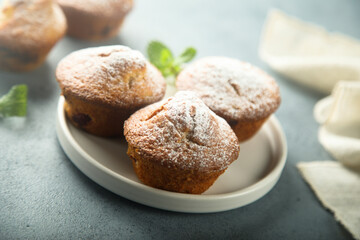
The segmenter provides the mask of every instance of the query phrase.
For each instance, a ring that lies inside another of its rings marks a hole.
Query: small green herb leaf
[[[163,76],[169,79],[174,79],[168,77],[175,77],[179,74],[182,69],[182,64],[188,62],[194,58],[196,54],[196,50],[191,47],[187,48],[181,55],[175,58],[172,53],[167,46],[162,43],[158,41],[151,41],[148,46],[147,51],[150,62],[158,68],[161,72]],[[174,85],[173,80],[167,82]]]
[[[196,50],[194,48],[190,47],[186,49],[180,56],[176,58],[175,63],[177,64],[181,64],[186,63],[190,61],[194,58],[196,54]]]
[[[17,116],[26,116],[27,102],[27,86],[23,84],[21,85],[16,85],[12,87],[8,93],[0,98],[0,115],[4,117]]]
[[[169,48],[162,43],[158,41],[153,41],[149,43],[147,50],[150,62],[156,66],[160,70],[161,70],[170,66],[173,61],[173,56]]]
[[[160,62],[161,66],[159,67],[165,68],[171,66],[171,65],[173,61],[174,60],[171,52],[169,51],[171,50],[166,49],[162,49],[161,53],[160,54]]]

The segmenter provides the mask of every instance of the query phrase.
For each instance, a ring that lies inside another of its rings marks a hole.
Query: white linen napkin
[[[314,109],[315,118],[321,125],[318,136],[320,142],[338,161],[304,162],[296,164],[302,175],[325,207],[334,212],[336,219],[342,223],[353,235],[356,239],[360,239],[360,170],[355,170],[360,168],[360,41],[354,39],[338,33],[329,33],[323,28],[291,17],[277,10],[272,10],[269,14],[265,24],[259,50],[260,57],[276,71],[293,80],[297,81],[314,89],[324,92],[331,92],[334,87],[332,95],[320,101]]]
[[[336,83],[341,80],[360,81],[360,41],[339,33],[329,33],[323,28],[310,23],[306,23],[285,14],[277,10],[271,10],[264,25],[259,51],[260,57],[276,71],[290,79],[297,81],[303,84],[325,93],[330,93]]]
[[[314,109],[314,114],[315,118],[321,125],[318,135],[319,140],[323,147],[333,155],[333,157],[349,167],[360,168],[360,82],[351,82],[341,81],[335,87],[332,95],[318,102]],[[360,207],[360,200],[359,202],[359,209]]]
[[[323,205],[334,213],[336,219],[346,227],[355,239],[360,239],[360,176],[358,172],[354,172],[348,169],[338,162],[332,161],[319,161],[317,162],[304,162],[297,165],[302,175],[309,184]]]

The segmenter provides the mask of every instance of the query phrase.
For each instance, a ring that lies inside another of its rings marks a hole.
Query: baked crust
[[[268,119],[269,118],[265,118],[263,119],[252,121],[240,121],[234,122],[230,125],[238,138],[239,142],[243,142],[248,140],[252,137],[259,131],[262,126]]]
[[[80,39],[97,41],[110,38],[117,34],[126,16],[133,6],[133,0],[95,0],[91,1],[79,0],[57,0],[64,12],[68,23],[68,35]]]
[[[43,63],[47,55],[58,40],[62,38],[66,31],[66,19],[60,7],[52,1],[46,0],[10,0],[4,1],[0,12],[0,68],[5,70],[14,71],[28,71],[37,67]]]
[[[280,104],[281,100],[278,86],[273,78],[260,69],[248,63],[242,62],[238,60],[225,57],[209,57],[198,60],[184,69],[177,77],[176,85],[179,90],[190,90],[196,92],[199,96],[215,113],[224,118],[229,122],[233,121],[258,120],[266,118],[274,112]]]
[[[66,101],[65,110],[66,114],[71,122],[76,126],[96,135],[103,136],[123,136],[123,123],[133,112],[147,105],[158,101],[162,99],[165,93],[166,85],[165,80],[157,69],[149,63],[141,53],[124,46],[112,46],[100,47],[83,49],[72,53],[60,61],[56,70],[56,77]]]
[[[274,79],[260,69],[248,63],[242,62],[238,60],[224,57],[208,57],[199,60],[190,65],[179,74],[176,81],[176,85],[179,90],[190,90],[196,92],[206,105],[218,115],[224,118],[232,127],[241,142],[250,138],[258,131],[269,116],[279,107],[281,100],[279,88]]]
[[[175,96],[151,105],[137,111],[126,121],[124,127],[124,134],[129,145],[128,154],[133,161],[133,166],[140,180],[151,186],[172,191],[190,193],[201,193],[211,186],[218,176],[222,174],[233,161],[238,157],[240,149],[236,136],[226,121],[215,114],[198,98],[192,92],[178,92]]]
[[[82,100],[82,101],[105,106],[111,106],[115,108],[127,108],[130,106],[137,108],[160,100],[164,96],[166,85],[165,81],[160,72],[146,60],[144,56],[139,51],[133,50],[128,47],[119,45],[111,46],[88,48],[73,52],[61,60],[58,65],[56,71],[56,77],[62,90],[64,96],[73,96]]]

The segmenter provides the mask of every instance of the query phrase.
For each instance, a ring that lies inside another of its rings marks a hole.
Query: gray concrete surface
[[[109,41],[97,44],[65,38],[54,48],[43,66],[33,72],[22,74],[0,72],[0,95],[5,94],[13,84],[26,83],[29,87],[29,100],[28,115],[26,119],[0,119],[0,239],[222,239],[351,239],[350,234],[336,221],[331,213],[324,209],[301,177],[295,166],[297,162],[332,159],[330,155],[322,148],[317,139],[318,126],[312,115],[314,104],[324,96],[287,80],[273,72],[260,60],[257,52],[260,33],[267,11],[274,7],[305,20],[317,23],[332,31],[336,30],[360,39],[360,0],[324,0],[320,1],[304,0],[299,1],[277,0],[236,1],[192,0],[163,1],[159,0],[135,0],[136,4],[119,36]],[[205,214],[189,214],[169,212],[152,208],[135,203],[111,193],[90,180],[77,169],[64,154],[56,138],[55,128],[56,106],[60,91],[54,78],[54,71],[59,60],[73,50],[95,45],[123,44],[145,52],[146,44],[154,38],[167,43],[177,54],[186,46],[192,45],[198,49],[198,56],[221,55],[243,59],[261,67],[276,77],[280,86],[283,99],[281,107],[276,114],[286,132],[289,148],[287,164],[278,183],[272,191],[261,199],[245,207],[221,213]]]

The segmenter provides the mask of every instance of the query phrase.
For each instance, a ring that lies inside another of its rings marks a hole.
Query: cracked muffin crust
[[[30,71],[41,65],[45,61],[46,57],[52,48],[63,36],[66,30],[66,19],[60,7],[52,1],[46,0],[4,0],[0,10],[0,69],[12,71]]]
[[[192,92],[181,91],[174,96],[136,111],[124,124],[124,134],[128,143],[128,155],[132,159],[135,172],[141,181],[147,185],[158,188],[176,192],[200,194],[209,188],[214,182],[228,167],[238,157],[240,149],[236,136],[226,121],[215,114]]]
[[[69,36],[85,40],[91,40],[95,41],[104,40],[112,37],[117,34],[126,16],[132,8],[133,4],[133,0],[56,0],[64,11],[68,25],[68,31],[67,33]]]
[[[240,142],[246,141],[254,135],[268,118],[279,106],[281,101],[279,89],[274,79],[258,68],[249,64],[235,59],[223,57],[207,57],[197,61],[185,68],[178,76],[176,81],[176,85],[179,90],[190,90],[196,92],[206,105],[218,115],[226,120],[234,130]]]
[[[101,136],[123,136],[123,123],[133,112],[145,106],[158,101],[162,99],[165,93],[165,80],[157,69],[149,63],[141,53],[124,46],[119,45],[83,49],[72,53],[61,60],[56,69],[56,77],[66,101],[64,106],[67,117],[75,126],[83,129],[90,133]]]

